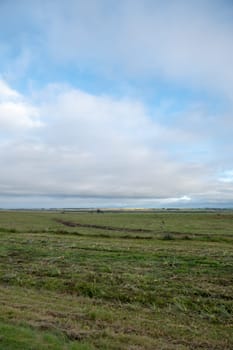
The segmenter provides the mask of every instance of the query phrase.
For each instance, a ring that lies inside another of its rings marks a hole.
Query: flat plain
[[[71,350],[112,349],[172,349],[186,350],[191,349],[218,350],[233,349],[233,211],[196,211],[106,212],[33,211],[0,211],[0,349],[7,350],[67,349]]]

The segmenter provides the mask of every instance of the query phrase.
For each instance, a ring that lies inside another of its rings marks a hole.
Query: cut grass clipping
[[[92,212],[26,211],[0,211],[0,349],[162,349],[232,349],[233,303],[233,215],[232,211],[210,212],[115,212],[96,213]]]

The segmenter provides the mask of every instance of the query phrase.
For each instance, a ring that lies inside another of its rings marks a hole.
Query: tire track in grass
[[[116,231],[133,232],[140,232],[145,233],[151,232],[153,231],[149,229],[135,228],[129,228],[117,227],[102,225],[89,224],[79,223],[74,222],[65,220],[57,219],[53,219],[57,222],[69,227],[79,227],[92,228],[108,230],[112,231]]]

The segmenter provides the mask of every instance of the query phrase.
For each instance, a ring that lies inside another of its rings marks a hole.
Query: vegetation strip
[[[138,229],[132,228],[126,228],[109,226],[101,225],[97,225],[80,223],[63,220],[59,219],[55,219],[55,221],[69,227],[82,227],[91,228],[108,230],[112,231],[116,231],[133,232],[150,232],[152,231],[148,229],[136,228]]]

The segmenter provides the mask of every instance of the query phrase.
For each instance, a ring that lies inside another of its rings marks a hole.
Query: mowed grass
[[[31,212],[1,211],[0,219],[0,349],[158,349],[233,349],[233,323],[233,212],[179,212],[117,213]]]

